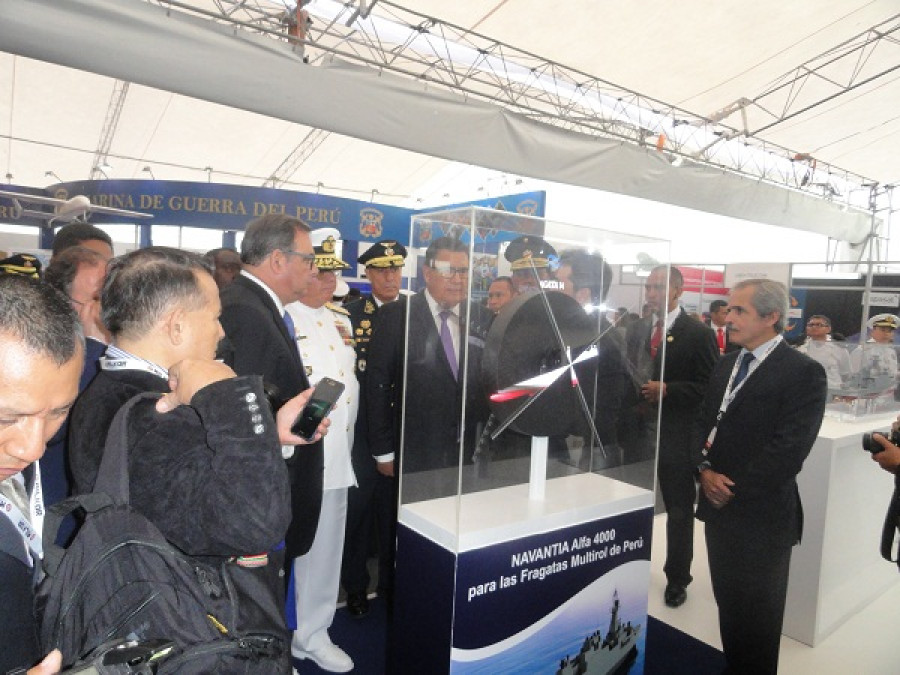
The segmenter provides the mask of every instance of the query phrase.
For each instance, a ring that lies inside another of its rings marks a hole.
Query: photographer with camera
[[[879,432],[865,433],[862,442],[863,448],[872,454],[872,459],[880,465],[882,469],[895,475],[895,488],[886,515],[882,534],[881,547],[881,554],[884,559],[890,562],[896,562],[900,568],[900,556],[894,557],[894,542],[900,532],[900,470],[900,425],[900,418],[893,423],[890,433],[886,435]]]
[[[893,423],[889,438],[878,432],[864,435],[863,448],[872,453],[872,459],[880,465],[882,469],[896,475],[900,466],[900,448],[898,444],[900,440],[900,418]]]

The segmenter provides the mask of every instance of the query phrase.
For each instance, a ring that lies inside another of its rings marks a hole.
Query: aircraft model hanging
[[[80,219],[86,220],[93,213],[114,216],[121,216],[127,219],[151,219],[152,215],[139,212],[92,204],[85,195],[76,195],[68,199],[61,199],[31,194],[12,192],[0,190],[0,197],[7,198],[13,202],[13,218],[17,220],[23,217],[29,217],[46,221],[49,225],[58,222],[65,223]],[[36,205],[41,206],[54,206],[54,211],[43,211],[32,207]]]

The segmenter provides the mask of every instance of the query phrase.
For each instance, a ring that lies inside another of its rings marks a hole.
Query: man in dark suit
[[[37,661],[41,654],[34,604],[35,569],[40,566],[41,548],[25,535],[34,534],[39,542],[43,518],[40,474],[33,466],[43,453],[46,443],[62,423],[78,392],[78,379],[82,369],[84,349],[82,342],[80,322],[64,296],[39,280],[16,275],[0,274],[0,404],[5,421],[0,428],[0,672],[23,672]],[[59,672],[61,665],[60,652],[55,652],[40,672]]]
[[[640,374],[650,373],[648,379],[641,389],[642,397],[653,407],[645,412],[645,441],[652,442],[655,430],[655,406],[661,401],[662,412],[659,438],[658,479],[666,510],[667,552],[664,570],[668,579],[663,599],[669,607],[678,607],[686,601],[686,588],[692,580],[690,569],[693,553],[693,515],[696,491],[691,443],[692,427],[710,375],[718,357],[718,352],[712,332],[700,322],[690,317],[678,303],[684,287],[682,274],[676,267],[659,266],[652,271],[646,282],[646,300],[653,312],[650,318],[641,320],[634,331],[629,332],[630,352]],[[665,343],[665,359],[663,367],[663,343]]]
[[[776,674],[792,546],[799,541],[802,531],[802,511],[796,478],[817,437],[827,399],[827,378],[822,365],[789,347],[782,337],[789,299],[784,285],[768,280],[746,280],[734,286],[729,303],[729,323],[733,341],[742,347],[740,352],[722,357],[712,375],[695,430],[693,447],[700,451],[698,469],[701,491],[696,517],[704,521],[712,584],[719,611],[720,630],[729,673]]]
[[[466,414],[466,430],[459,428],[463,403],[462,394],[465,368],[474,373],[480,359],[480,351],[475,344],[468,344],[468,361],[464,363],[467,313],[466,306],[469,268],[468,247],[460,241],[449,237],[440,237],[427,248],[423,272],[426,288],[415,295],[383,307],[369,349],[366,386],[370,449],[383,475],[394,475],[394,461],[400,445],[401,414],[405,414],[402,461],[404,473],[413,473],[456,466],[460,460],[460,441],[465,438],[467,447],[474,447],[475,414]],[[481,396],[472,379],[467,388],[468,403],[474,404]],[[409,306],[408,343],[405,347],[407,302]]]
[[[446,496],[456,490],[458,474],[450,469],[459,465],[461,441],[466,449],[466,462],[475,448],[477,423],[484,420],[484,399],[478,383],[481,351],[475,339],[466,337],[469,261],[467,245],[454,238],[440,237],[428,247],[422,272],[427,287],[414,295],[382,306],[369,348],[366,372],[366,402],[369,430],[369,447],[381,474],[394,478],[396,459],[403,468],[405,499],[412,501]],[[466,429],[459,428],[464,405]],[[463,383],[467,378],[466,401],[463,401]],[[394,498],[394,522],[396,518],[396,502]],[[388,568],[393,570],[393,557]],[[407,306],[409,324],[407,333]]]
[[[381,307],[398,299],[402,283],[402,274],[407,254],[406,248],[395,240],[382,240],[375,243],[358,257],[357,262],[365,267],[365,273],[371,284],[371,292],[346,306],[352,323],[357,359],[356,373],[359,381],[361,399],[358,412],[351,455],[358,486],[349,488],[344,550],[341,577],[347,596],[347,609],[355,618],[367,615],[369,608],[367,591],[370,580],[367,562],[373,527],[377,537],[379,568],[379,586],[385,593],[390,590],[392,576],[390,551],[393,547],[393,524],[396,496],[395,481],[377,470],[375,461],[369,449],[365,396],[365,384],[369,342]]]
[[[292,323],[285,320],[284,304],[300,299],[317,272],[314,262],[315,258],[307,226],[299,220],[280,214],[269,214],[249,222],[241,246],[241,257],[244,267],[239,276],[221,291],[222,313],[220,319],[227,338],[220,349],[220,356],[239,375],[262,375],[270,399],[276,408],[310,386],[297,346]],[[310,445],[283,448],[291,482],[292,520],[286,538],[286,559],[290,560],[307,552],[314,538],[321,505],[323,473],[324,466],[322,444],[318,442]]]
[[[720,354],[730,353],[739,350],[740,346],[731,341],[729,335],[729,329],[726,321],[728,312],[727,308],[728,304],[725,300],[718,299],[711,302],[709,311],[710,317],[709,325],[715,336],[718,349]]]

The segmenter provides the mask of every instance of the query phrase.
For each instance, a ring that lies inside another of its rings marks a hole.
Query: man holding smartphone
[[[346,672],[353,669],[353,661],[341,648],[333,644],[328,634],[334,615],[338,594],[346,517],[348,487],[357,485],[350,457],[359,397],[359,385],[354,372],[356,355],[349,312],[330,303],[337,281],[336,273],[350,266],[339,258],[336,249],[340,234],[335,228],[324,228],[310,232],[318,272],[300,301],[285,305],[296,328],[297,344],[310,384],[323,388],[328,378],[343,383],[344,390],[330,414],[331,430],[324,442],[324,472],[322,504],[315,536],[310,551],[294,560],[293,571],[296,628],[292,642],[292,652],[295,658],[310,659],[323,669],[332,672]],[[320,397],[316,391],[311,402]]]

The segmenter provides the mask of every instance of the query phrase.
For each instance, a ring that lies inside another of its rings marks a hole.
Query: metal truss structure
[[[127,95],[130,83],[116,79],[108,106],[100,136],[91,167],[89,179],[94,180],[107,177],[104,173],[102,168],[107,162],[107,158],[116,132]]]
[[[297,146],[285,159],[267,180],[263,183],[263,187],[277,188],[284,184],[316,150],[331,133],[318,129],[312,129],[301,141]]]
[[[312,18],[303,40],[295,36],[301,9],[285,0],[145,0],[295,44],[311,67],[328,59],[337,58],[404,77],[502,107],[535,120],[591,136],[612,138],[656,149],[676,164],[694,162],[871,211],[871,195],[884,193],[874,180],[828,165],[807,154],[766,142],[759,134],[822,103],[881,78],[900,67],[900,50],[890,66],[872,68],[874,50],[898,47],[899,14],[786,74],[753,98],[742,99],[711,115],[700,115],[623,88],[602,79],[454,25],[418,13],[385,0],[359,0],[344,2],[318,0],[306,7]],[[725,122],[739,112],[741,121],[738,127]]]

